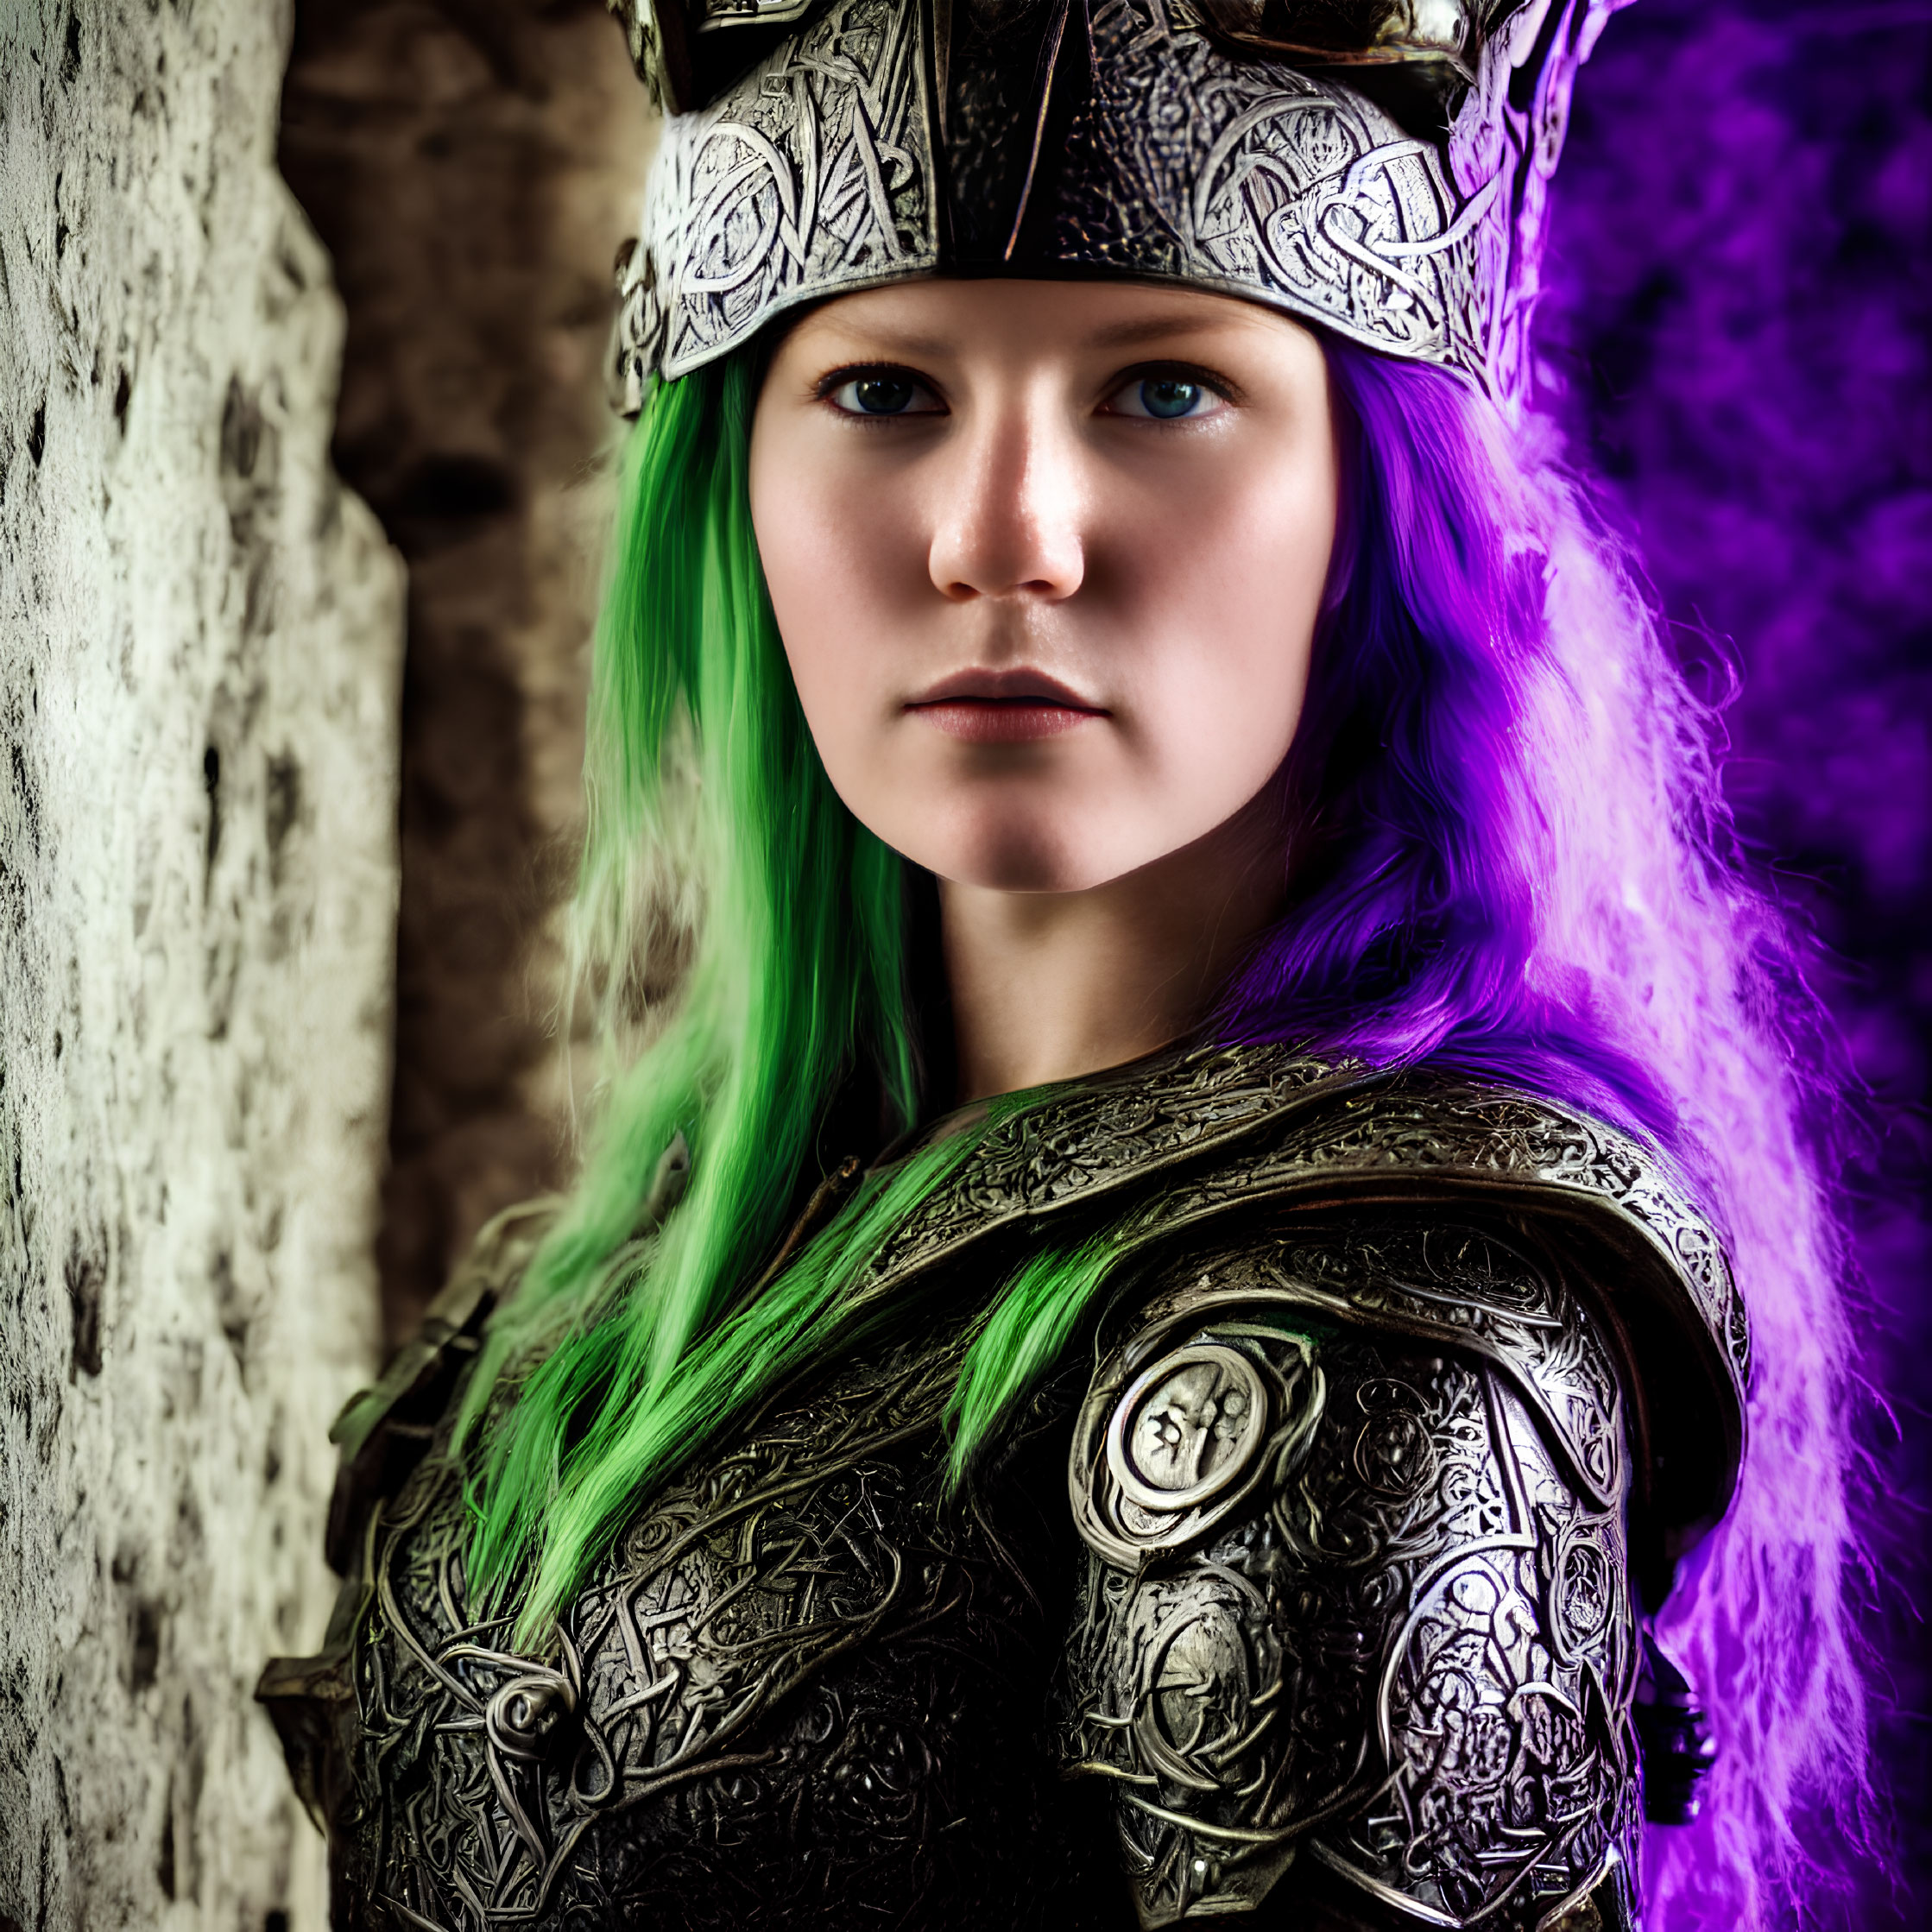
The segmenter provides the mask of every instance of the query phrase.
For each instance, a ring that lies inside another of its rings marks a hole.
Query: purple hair
[[[1847,1252],[1830,1186],[1834,1096],[1809,1069],[1823,1023],[1805,982],[1801,941],[1739,868],[1718,780],[1718,722],[1678,674],[1634,571],[1534,418],[1518,429],[1450,377],[1330,340],[1326,346],[1343,448],[1343,509],[1303,727],[1287,770],[1295,908],[1237,976],[1219,1015],[1225,1037],[1304,1040],[1374,1062],[1441,1064],[1563,1098],[1647,1135],[1671,1155],[1726,1231],[1756,1336],[1749,1452],[1735,1502],[1656,1620],[1709,1703],[1721,1752],[1697,1824],[1651,1829],[1645,1860],[1648,1923],[1657,1928],[1773,1926],[1796,1911],[1820,1874],[1801,1844],[1800,1824],[1823,1809],[1859,1844],[1869,1797],[1864,1698],[1851,1619],[1853,1361],[1843,1297]]]

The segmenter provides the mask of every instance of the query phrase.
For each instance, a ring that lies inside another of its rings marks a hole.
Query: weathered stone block
[[[370,1254],[388,1099],[401,605],[400,564],[326,461],[342,330],[326,257],[274,167],[287,9],[252,0],[15,2],[0,20],[0,1926],[320,1928],[321,1847],[293,1804],[271,1729],[249,1695],[264,1655],[315,1643],[331,1592],[319,1551],[331,1411],[372,1366],[378,1323]]]

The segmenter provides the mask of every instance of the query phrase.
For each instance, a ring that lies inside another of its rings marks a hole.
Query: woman
[[[1235,1913],[1279,1926],[1633,1926],[1641,1822],[1689,1815],[1710,1744],[1654,1626],[1671,1615],[1704,1664],[1765,1670],[1794,1584],[1815,1637],[1808,1668],[1726,1703],[1716,1844],[1651,1859],[1652,1895],[1757,1917],[1781,1881],[1793,1769],[1856,1743],[1832,1544],[1843,1445],[1830,1410],[1834,1255],[1784,1058],[1790,946],[1721,861],[1704,727],[1609,549],[1519,418],[1521,342],[1547,167],[1587,13],[1495,6],[1432,41],[1404,8],[1171,16],[1133,5],[991,14],[842,0],[792,22],[703,9],[642,51],[674,106],[632,285],[628,360],[641,395],[594,691],[579,966],[604,1018],[613,1069],[576,1191],[500,1221],[382,1386],[348,1411],[331,1553],[350,1579],[324,1656],[273,1668],[264,1688],[332,1849],[341,1925],[1155,1925]],[[1734,1506],[1752,1346],[1772,1433]],[[1798,1469],[1825,1537],[1777,1519]]]

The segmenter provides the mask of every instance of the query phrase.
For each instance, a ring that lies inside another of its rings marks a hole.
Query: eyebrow
[[[957,345],[942,338],[896,331],[887,326],[877,326],[860,331],[841,322],[837,325],[849,338],[862,339],[894,356],[915,359],[936,358],[957,351]]]

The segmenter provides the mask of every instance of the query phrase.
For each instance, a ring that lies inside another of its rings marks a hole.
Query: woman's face
[[[1337,468],[1324,358],[1310,332],[1258,306],[1204,293],[1131,284],[929,281],[856,294],[815,309],[783,341],[761,392],[751,446],[750,502],[764,571],[805,715],[833,786],[853,813],[888,845],[947,881],[1012,892],[1079,892],[1124,876],[1209,835],[1257,797],[1284,760],[1297,725],[1335,530]]]

